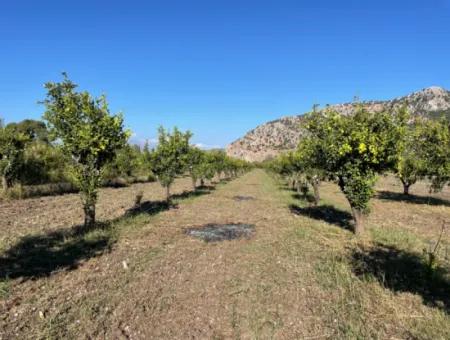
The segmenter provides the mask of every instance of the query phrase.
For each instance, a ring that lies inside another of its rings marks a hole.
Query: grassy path
[[[346,209],[334,186],[326,184],[323,194],[324,200],[329,206],[315,214],[263,170],[255,170],[214,190],[210,194],[184,199],[177,208],[149,215],[145,213],[117,221],[112,230],[101,230],[85,237],[84,241],[96,241],[108,235],[108,251],[83,261],[73,270],[66,270],[30,281],[10,280],[12,287],[1,303],[0,338],[11,338],[188,339],[262,339],[409,338],[444,339],[450,337],[450,320],[445,298],[441,301],[433,300],[434,306],[426,306],[426,296],[419,290],[396,291],[369,275],[360,276],[358,271],[367,252],[371,252],[375,241],[398,242],[399,232],[374,232],[379,216],[370,221],[369,240],[357,240],[345,229]],[[255,235],[251,239],[208,243],[188,237],[184,229],[209,223],[246,223],[255,225]],[[421,238],[407,229],[402,235],[412,241],[406,245],[421,246]],[[254,200],[236,201],[233,196],[252,196]]]

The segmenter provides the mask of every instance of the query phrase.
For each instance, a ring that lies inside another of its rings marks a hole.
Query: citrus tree
[[[162,127],[160,127],[158,131],[159,136],[158,140],[158,144],[151,154],[151,159],[150,164],[151,170],[161,184],[166,190],[166,198],[167,202],[170,202],[170,188],[176,177],[183,174],[187,169],[188,161],[188,157],[190,149],[189,141],[192,135],[189,131],[184,133],[175,127],[171,133]]]
[[[397,164],[395,170],[396,175],[400,180],[403,186],[403,192],[405,195],[409,195],[410,187],[415,184],[418,180],[422,179],[427,171],[426,166],[426,161],[423,149],[423,145],[421,142],[422,137],[421,137],[424,127],[424,122],[421,118],[417,118],[409,124],[404,133],[402,142],[404,147],[399,148],[400,154],[398,155]]]
[[[203,186],[205,185],[205,180],[207,180],[211,182],[214,177],[216,170],[215,158],[213,154],[211,152],[205,151],[203,155],[201,163],[199,164],[197,168],[198,174],[200,181],[200,185]]]
[[[122,115],[111,115],[105,97],[94,98],[87,91],[77,92],[77,86],[64,73],[62,82],[49,82],[45,84],[47,95],[43,103],[46,108],[44,118],[48,124],[51,136],[62,149],[65,154],[71,156],[70,173],[73,180],[80,190],[84,211],[85,218],[84,223],[86,227],[92,227],[95,223],[95,208],[97,200],[97,191],[102,181],[102,171],[105,165],[115,158],[117,150],[124,147],[129,136],[129,132],[124,130]]]
[[[222,150],[213,150],[209,151],[212,158],[212,161],[214,165],[215,171],[215,173],[220,181],[222,174],[226,169],[226,160],[227,158],[226,153]]]
[[[193,146],[189,146],[189,151],[187,155],[187,168],[192,181],[193,190],[195,191],[197,188],[197,181],[201,178],[203,170],[203,166],[205,155],[205,153],[197,147]]]
[[[325,171],[318,166],[321,157],[318,149],[319,145],[315,138],[305,139],[305,140],[299,144],[293,158],[294,164],[296,171],[302,175],[302,179],[308,183],[313,188],[314,200],[314,205],[317,206],[320,201],[320,185],[322,181],[326,179],[327,176]],[[319,157],[319,159],[315,158]]]
[[[443,186],[450,183],[450,120],[443,118],[437,121],[429,120],[424,123],[418,133],[417,139],[420,144],[418,155],[423,161],[424,167],[423,175],[427,177],[431,182],[430,191],[438,191],[442,190]]]
[[[0,120],[0,173],[2,188],[5,193],[8,190],[12,184],[14,180],[18,178],[20,167],[22,163],[25,146],[28,139],[26,135],[8,127],[4,127],[2,122]]]
[[[334,178],[350,204],[354,221],[354,233],[359,234],[364,232],[363,214],[368,211],[370,200],[374,192],[374,185],[378,174],[394,169],[397,162],[397,156],[400,152],[401,145],[400,141],[406,128],[406,117],[402,111],[395,113],[386,112],[378,113],[369,112],[360,105],[352,114],[342,115],[330,109],[309,114],[306,126],[309,133],[305,139],[305,143],[311,143],[314,147],[313,167],[324,171],[330,178]]]

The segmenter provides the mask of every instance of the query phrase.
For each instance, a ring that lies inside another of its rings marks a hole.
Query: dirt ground
[[[156,183],[136,185],[128,188],[101,190],[97,214],[102,221],[114,221],[92,232],[75,232],[71,226],[83,222],[78,195],[68,195],[3,203],[0,209],[0,264],[4,266],[0,271],[0,339],[248,339],[333,339],[337,338],[424,339],[450,339],[449,295],[448,259],[439,257],[439,276],[432,285],[412,278],[409,272],[392,274],[402,267],[422,273],[422,262],[417,261],[423,248],[438,237],[442,220],[450,219],[450,189],[430,199],[423,184],[412,187],[413,196],[407,199],[399,194],[402,190],[392,178],[383,178],[378,185],[378,196],[372,201],[372,213],[367,221],[367,236],[356,239],[348,229],[351,223],[345,199],[334,184],[327,183],[322,186],[322,205],[315,209],[263,170],[255,170],[237,179],[217,185],[215,190],[181,194],[190,188],[190,179],[179,179],[174,187],[176,207],[169,209],[155,203],[163,198],[163,191]],[[252,238],[207,243],[187,235],[184,230],[213,223],[255,225]],[[132,214],[125,214],[133,205],[138,190],[144,190],[143,208]],[[236,195],[253,199],[237,200]],[[448,245],[448,233],[442,244]]]
[[[13,200],[0,202],[0,245],[9,244],[18,237],[40,232],[49,232],[65,227],[81,224],[83,221],[83,212],[80,198],[78,194],[64,194],[66,195],[41,197],[18,200]],[[141,191],[144,193],[142,201],[148,201],[163,200],[165,196],[164,191],[158,183],[155,182],[151,183],[142,183],[134,184],[128,187],[120,188],[104,188],[99,191],[99,195],[97,209],[97,218],[100,220],[111,220],[123,216],[126,211],[133,207],[136,194]],[[178,180],[173,189],[173,193],[182,193],[183,191],[190,190],[192,185],[188,178]]]

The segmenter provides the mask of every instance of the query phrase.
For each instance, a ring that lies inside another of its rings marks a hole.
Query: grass
[[[434,196],[432,200],[415,199],[406,201],[383,194],[372,201],[372,212],[367,221],[367,235],[359,240],[348,229],[351,219],[347,202],[333,183],[322,185],[322,204],[316,208],[286,188],[283,183],[260,170],[255,170],[236,180],[218,184],[215,190],[189,193],[190,180],[181,179],[177,185],[171,209],[160,200],[165,193],[157,186],[136,187],[145,193],[141,207],[130,207],[137,189],[129,188],[114,189],[115,204],[124,208],[100,228],[83,233],[56,226],[46,233],[31,233],[31,225],[40,230],[39,225],[28,219],[10,232],[19,234],[6,239],[0,257],[24,244],[29,256],[19,252],[15,264],[28,257],[51,268],[44,275],[28,274],[13,264],[0,283],[0,314],[5,315],[0,321],[0,335],[5,338],[20,336],[27,338],[131,338],[291,339],[295,338],[332,339],[386,339],[391,338],[450,339],[449,295],[449,261],[441,253],[433,275],[429,276],[422,251],[438,234],[440,223],[450,212],[448,205],[438,203],[448,201],[449,192]],[[255,225],[255,235],[250,239],[207,243],[187,237],[184,230],[209,223],[242,223]],[[400,188],[389,178],[383,178],[377,189],[396,193]],[[426,188],[420,183],[412,189],[417,197],[426,197]],[[235,200],[236,195],[256,198],[252,200]],[[100,206],[99,215],[104,216],[106,206]],[[45,201],[50,207],[59,202]],[[36,270],[35,262],[27,268]],[[43,319],[39,317],[39,310],[45,314]]]
[[[0,280],[0,299],[4,299],[8,297],[10,289],[10,283],[9,278],[5,278]]]
[[[418,195],[411,199],[399,200],[400,194],[390,195],[383,194],[373,205],[372,215],[367,222],[369,231],[365,238],[359,240],[345,230],[351,217],[343,197],[334,185],[327,183],[322,188],[323,203],[318,208],[310,207],[307,201],[300,201],[285,188],[285,201],[291,212],[302,218],[308,218],[311,223],[306,227],[298,227],[289,236],[290,242],[314,254],[306,260],[313,262],[315,283],[327,294],[327,299],[321,300],[325,322],[332,331],[330,337],[353,339],[382,339],[391,337],[433,339],[441,339],[448,338],[450,334],[448,305],[450,293],[449,261],[442,255],[435,279],[429,281],[426,277],[427,269],[422,251],[430,239],[439,235],[420,228],[411,228],[409,219],[419,204],[421,210],[433,210],[443,201],[439,208],[447,210],[447,198],[417,199]],[[439,225],[441,218],[440,214],[433,214],[428,224]],[[400,201],[402,211],[408,210],[409,214],[396,214],[391,205],[398,209]],[[378,223],[380,219],[379,214],[384,214],[385,221],[381,227]],[[395,197],[391,202],[387,197]]]

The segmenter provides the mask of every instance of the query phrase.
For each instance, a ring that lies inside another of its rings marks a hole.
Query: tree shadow
[[[170,198],[173,200],[182,200],[190,198],[197,197],[205,195],[209,195],[211,192],[212,191],[208,189],[208,190],[197,188],[197,190],[193,191],[183,191],[182,193],[170,195],[172,196]]]
[[[377,198],[384,200],[390,200],[403,202],[415,204],[421,204],[439,206],[441,205],[446,206],[450,206],[450,201],[444,199],[428,196],[423,196],[415,195],[411,194],[407,195],[401,193],[386,191],[378,191]]]
[[[86,228],[82,225],[75,226],[42,234],[25,236],[0,256],[0,279],[10,278],[37,279],[41,277],[49,276],[56,271],[76,269],[81,262],[90,258],[98,256],[111,249],[116,240],[112,231],[114,224],[129,217],[143,214],[154,215],[169,209],[178,207],[177,203],[162,201],[147,201],[136,205],[126,211],[123,216],[106,222],[97,222],[94,228]],[[211,190],[198,190],[194,191],[186,191],[180,194],[171,195],[171,199],[180,200],[209,194]]]
[[[279,184],[278,187],[280,190],[290,191],[291,192],[295,192],[296,194],[297,190],[297,189],[287,184],[283,183],[284,184]]]
[[[211,185],[207,185],[206,184],[198,186],[196,190],[205,191],[212,191],[216,190],[215,186]]]
[[[315,200],[313,195],[309,193],[305,194],[307,195],[300,194],[296,192],[292,194],[292,196],[294,199],[301,200],[305,201],[309,203],[314,203]]]
[[[379,243],[373,248],[356,250],[352,255],[352,265],[354,273],[358,276],[369,276],[373,277],[386,287],[395,292],[408,292],[421,295],[425,304],[442,309],[448,314],[450,311],[450,283],[448,275],[448,270],[439,266],[431,271],[425,262],[423,257],[416,253],[408,252],[391,246],[387,246]]]
[[[155,215],[161,212],[168,210],[172,207],[178,206],[172,203],[168,203],[167,201],[145,201],[125,211],[125,216],[134,216],[142,214],[151,215]]]
[[[76,269],[82,261],[99,255],[109,250],[115,241],[111,236],[109,223],[98,223],[95,228],[87,229],[81,226],[74,227],[42,234],[26,236],[20,240],[8,250],[0,256],[0,279],[13,278],[34,279],[51,275],[55,271]]]
[[[211,186],[203,186],[198,188],[194,191],[183,191],[182,193],[174,194],[170,195],[170,203],[164,200],[156,201],[146,201],[138,204],[129,209],[125,212],[125,216],[135,216],[141,214],[154,215],[172,208],[178,208],[178,204],[177,201],[179,201],[204,195],[210,194],[212,190],[215,190],[215,188]]]
[[[333,224],[344,229],[352,230],[352,216],[349,212],[335,208],[334,206],[328,205],[322,205],[315,207],[314,206],[308,207],[301,207],[297,205],[292,204],[288,206],[292,213],[309,217],[314,219],[323,221],[328,223]]]

